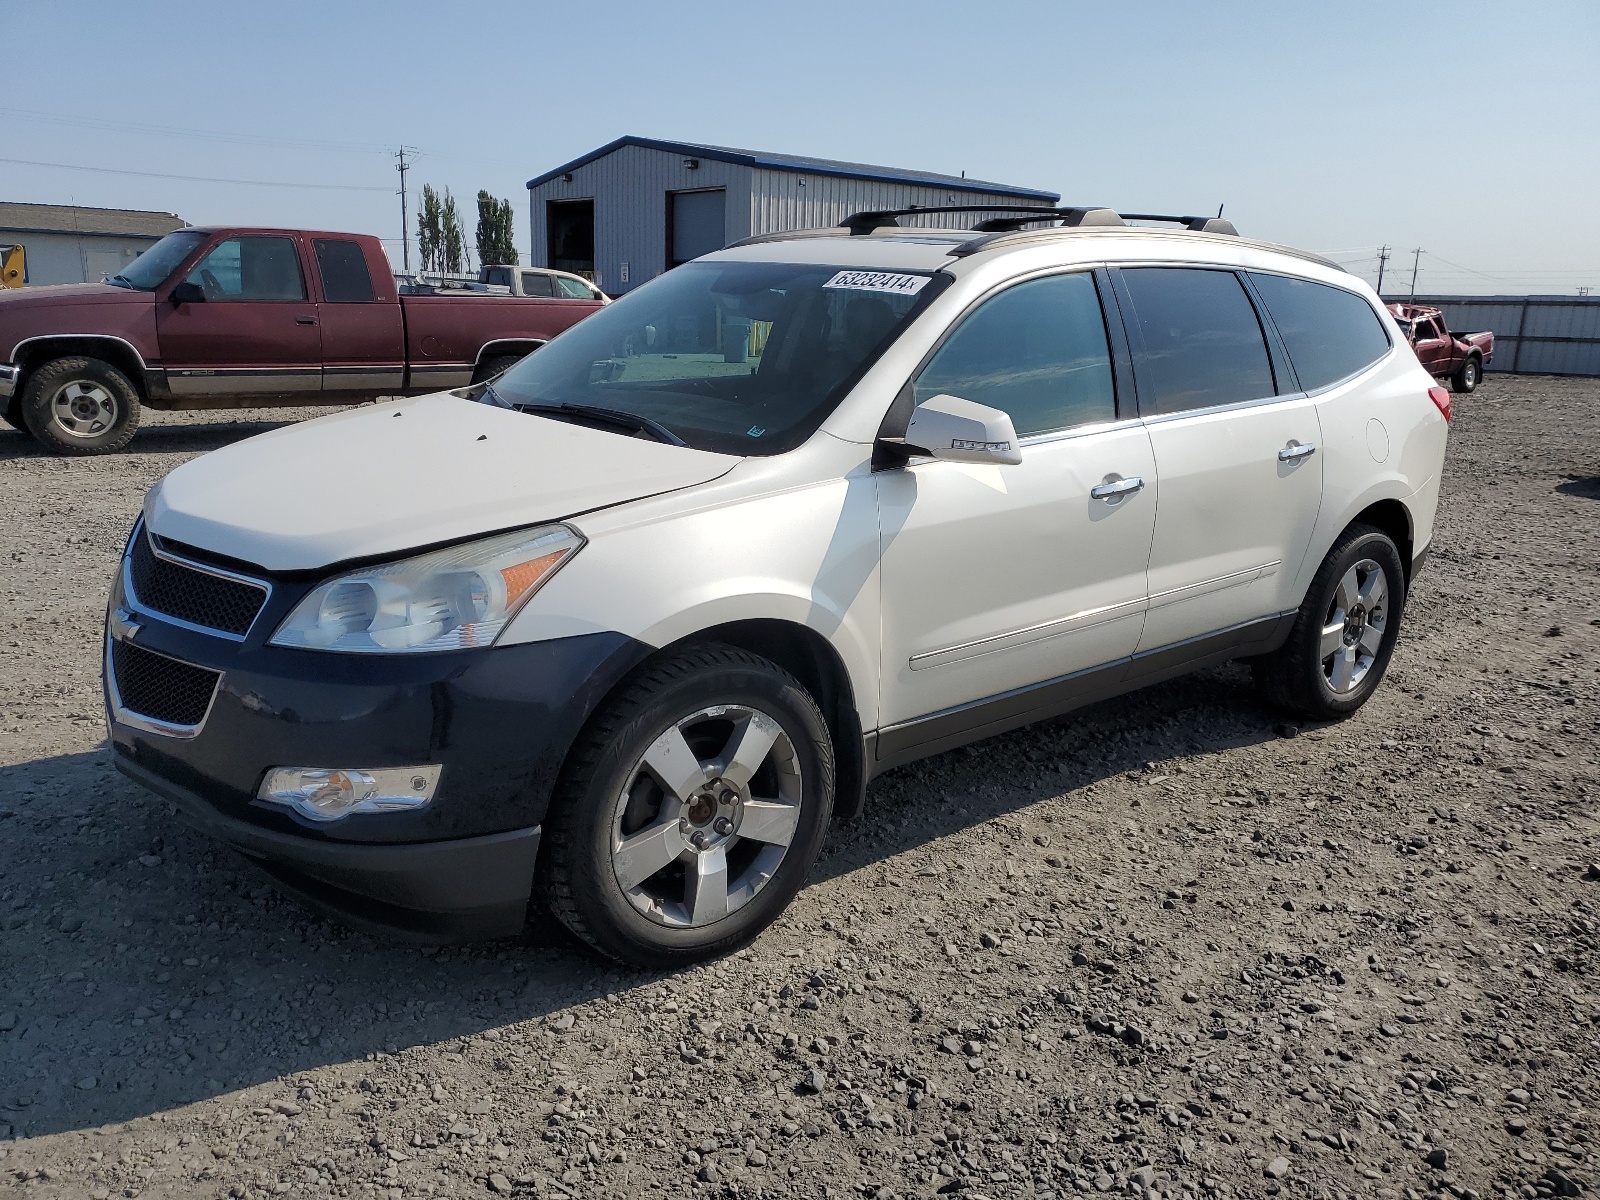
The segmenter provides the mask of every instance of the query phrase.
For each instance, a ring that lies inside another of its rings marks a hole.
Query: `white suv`
[[[1409,582],[1430,544],[1450,408],[1369,287],[1315,256],[1240,239],[1225,222],[1178,218],[1176,230],[1129,226],[1106,209],[992,217],[977,231],[900,228],[893,214],[860,214],[840,228],[752,239],[664,274],[579,324],[490,384],[350,411],[252,438],[179,467],[150,492],[112,593],[106,643],[106,699],[118,765],[306,898],[351,918],[434,938],[515,934],[537,888],[563,922],[607,956],[668,965],[737,948],[771,922],[800,888],[832,817],[859,812],[869,778],[886,769],[1203,666],[1245,657],[1272,700],[1312,720],[1355,711],[1379,683],[1397,638]]]

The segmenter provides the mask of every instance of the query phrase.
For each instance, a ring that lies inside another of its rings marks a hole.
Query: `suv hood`
[[[351,410],[256,436],[186,463],[164,478],[145,498],[145,520],[155,534],[275,571],[310,570],[353,559],[401,555],[419,547],[552,520],[714,480],[742,460],[736,457],[684,448],[483,405],[447,393]]]
[[[102,283],[79,283],[75,284],[32,285],[25,288],[0,290],[0,312],[8,305],[23,307],[51,307],[80,304],[118,302],[148,305],[153,301],[153,293]]]

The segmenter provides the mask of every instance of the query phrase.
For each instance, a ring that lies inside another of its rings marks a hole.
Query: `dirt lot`
[[[18,434],[0,435],[0,1180],[28,1196],[670,1196],[1059,1197],[1075,1191],[1159,1196],[1569,1196],[1600,1184],[1600,822],[1600,382],[1494,378],[1458,406],[1435,555],[1417,584],[1390,678],[1361,714],[1336,726],[1295,728],[1257,703],[1240,668],[1215,670],[888,774],[873,786],[865,818],[839,829],[813,881],[781,924],[740,956],[678,975],[610,970],[543,925],[518,941],[438,953],[384,942],[318,920],[170,818],[166,806],[113,774],[103,742],[97,659],[106,583],[146,487],[184,459],[281,420],[158,420],[114,459],[46,459]]]

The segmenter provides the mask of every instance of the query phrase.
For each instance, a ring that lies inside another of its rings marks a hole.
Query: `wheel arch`
[[[142,401],[148,400],[149,396],[146,380],[146,364],[137,349],[124,339],[109,335],[66,334],[62,335],[44,335],[24,340],[14,348],[12,361],[23,368],[23,378],[19,381],[18,392],[25,385],[27,376],[46,363],[60,358],[78,355],[100,359],[115,367],[127,377]]]
[[[479,348],[474,365],[479,367],[492,358],[508,355],[524,356],[542,347],[546,342],[542,339],[519,338],[489,341]]]
[[[1355,515],[1340,532],[1339,539],[1354,524],[1366,524],[1378,528],[1389,536],[1400,550],[1408,587],[1413,573],[1413,520],[1409,510],[1403,501],[1393,498],[1387,498],[1370,504]]]
[[[833,739],[836,758],[835,819],[849,819],[861,813],[868,773],[862,726],[849,673],[839,652],[820,633],[805,626],[781,619],[758,618],[733,621],[701,629],[664,648],[663,653],[690,644],[710,642],[732,645],[768,659],[799,680],[820,707]]]

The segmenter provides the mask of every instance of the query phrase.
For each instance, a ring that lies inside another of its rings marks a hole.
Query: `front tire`
[[[795,679],[766,659],[730,646],[706,645],[683,650],[648,668],[597,714],[575,746],[546,820],[542,890],[552,911],[570,930],[606,956],[639,967],[674,967],[728,953],[748,943],[777,918],[801,887],[823,844],[834,800],[834,751],[825,721],[813,699]]]
[[[1452,390],[1460,394],[1469,394],[1475,391],[1482,378],[1482,360],[1475,355],[1469,355],[1467,359],[1451,379]]]
[[[106,361],[84,356],[68,356],[48,362],[31,374],[22,394],[21,415],[28,431],[52,453],[69,457],[111,453],[124,448],[139,426],[140,404],[137,391],[127,376]]]
[[[1286,642],[1279,650],[1251,662],[1255,680],[1270,701],[1301,716],[1314,720],[1333,720],[1354,712],[1368,700],[1384,675],[1400,630],[1406,585],[1401,554],[1392,539],[1378,528],[1354,524],[1328,553],[1311,584]]]

